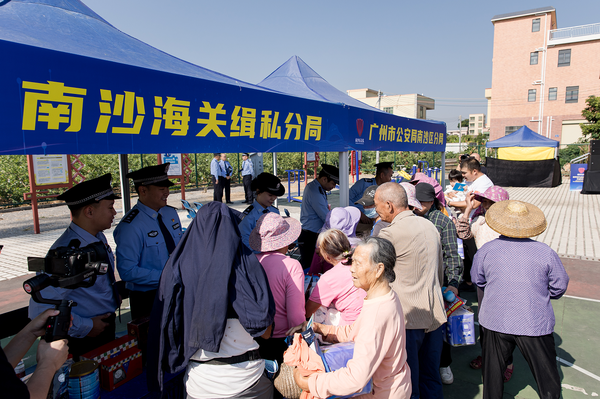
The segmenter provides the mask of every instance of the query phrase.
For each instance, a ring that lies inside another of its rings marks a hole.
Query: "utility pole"
[[[459,131],[459,152],[462,152],[461,144],[462,130],[462,115],[459,115],[459,121],[458,125]]]
[[[378,109],[381,109],[381,91],[378,91]],[[379,151],[376,151],[376,164],[379,163],[379,155],[380,155]]]

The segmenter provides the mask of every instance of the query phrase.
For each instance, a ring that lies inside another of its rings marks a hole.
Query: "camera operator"
[[[116,213],[114,206],[114,200],[120,198],[113,193],[111,185],[111,174],[106,174],[101,177],[85,181],[73,187],[56,198],[64,200],[71,211],[72,222],[66,230],[51,248],[66,247],[73,239],[80,240],[80,247],[84,247],[92,243],[100,241],[104,244],[108,253],[110,266],[106,274],[97,276],[94,286],[71,289],[48,287],[40,292],[45,299],[72,300],[78,304],[72,308],[73,322],[68,334],[69,350],[77,360],[80,355],[107,343],[115,339],[115,310],[120,306],[120,297],[116,291],[114,272],[114,258],[112,252],[102,231],[110,228]],[[52,306],[35,302],[31,298],[29,306],[29,317],[33,318]]]
[[[45,327],[48,317],[57,315],[59,310],[48,309],[35,318],[29,323],[8,343],[4,349],[0,349],[0,385],[3,391],[3,396],[16,399],[27,398],[46,398],[55,373],[66,361],[68,354],[67,340],[59,340],[48,343],[43,340],[39,341],[37,349],[37,366],[26,386],[15,374],[14,369],[36,340],[45,333]]]

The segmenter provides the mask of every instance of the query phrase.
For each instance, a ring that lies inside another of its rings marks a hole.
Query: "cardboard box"
[[[447,317],[448,317],[454,312],[458,309],[462,307],[462,306],[465,302],[460,298],[456,296],[454,301],[452,302],[448,302],[444,300],[445,309]]]
[[[141,374],[142,370],[142,351],[137,347],[138,343],[137,339],[128,334],[81,356],[82,359],[94,360],[100,364],[100,385],[105,391],[110,391]]]
[[[473,312],[468,311],[462,307],[458,307],[448,318],[448,322],[444,325],[444,340],[448,343],[453,346],[474,345],[476,341],[475,339],[474,316]]]

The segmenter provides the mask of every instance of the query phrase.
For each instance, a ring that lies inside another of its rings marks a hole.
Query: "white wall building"
[[[385,95],[379,91],[366,88],[367,89],[357,89],[347,90],[348,95],[364,103],[392,114],[410,118],[427,119],[426,114],[427,110],[431,110],[435,109],[435,100],[420,94],[392,95]]]

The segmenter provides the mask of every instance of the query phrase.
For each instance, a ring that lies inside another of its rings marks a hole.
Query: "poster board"
[[[69,177],[68,173],[69,169],[68,164],[67,155],[33,155],[33,163],[35,182],[35,186],[44,186],[60,184],[69,184]]]
[[[178,177],[183,175],[182,160],[182,153],[175,154],[167,153],[161,153],[161,163],[170,163],[169,169],[167,173],[169,176]]]

